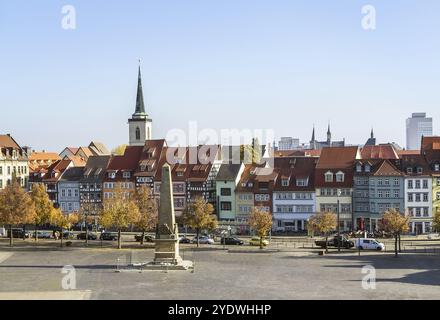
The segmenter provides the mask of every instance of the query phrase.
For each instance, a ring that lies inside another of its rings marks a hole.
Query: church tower
[[[128,121],[129,127],[129,146],[144,146],[146,140],[152,140],[152,120],[145,111],[145,107],[144,102],[142,86],[141,73],[140,64],[139,66],[137,95],[135,112],[132,116]]]

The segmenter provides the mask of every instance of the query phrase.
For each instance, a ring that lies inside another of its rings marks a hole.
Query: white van
[[[360,238],[355,240],[355,248],[357,248],[363,250],[376,250],[380,251],[385,250],[385,246],[384,244],[379,242],[375,239],[371,238]]]

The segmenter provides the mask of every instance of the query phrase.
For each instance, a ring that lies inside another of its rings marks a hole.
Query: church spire
[[[372,127],[371,132],[371,139],[375,138],[374,137],[374,132]]]
[[[312,142],[316,141],[315,140],[315,125],[313,125],[313,129],[311,141]]]
[[[138,81],[137,95],[136,104],[135,114],[134,112],[133,117],[139,118],[148,116],[146,115],[145,109],[143,93],[142,85],[141,72],[140,59],[139,62]]]
[[[329,145],[330,147],[331,139],[331,134],[330,125],[330,121],[328,125],[327,138],[327,142]]]

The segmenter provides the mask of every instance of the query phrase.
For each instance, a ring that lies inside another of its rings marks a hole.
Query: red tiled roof
[[[374,176],[403,176],[404,174],[388,160],[382,160],[377,163],[374,167],[371,174]]]
[[[20,149],[20,146],[10,137],[12,136],[6,135],[0,135],[0,148],[9,148]]]
[[[318,159],[310,157],[291,157],[289,158],[276,158],[274,163],[275,169],[280,175],[281,178],[277,179],[276,184],[275,182],[274,190],[279,191],[309,191],[314,190],[314,175],[315,169]],[[296,185],[297,179],[305,179],[308,178],[308,185],[304,187],[300,187]],[[282,186],[282,178],[289,178],[289,186]]]
[[[377,145],[373,146],[369,145],[368,146],[364,146],[361,151],[361,155],[362,159],[398,159],[399,157],[396,151],[393,146],[394,145],[388,144],[383,144],[381,145]]]
[[[327,168],[337,169],[352,168],[353,164],[357,157],[359,148],[357,147],[327,147],[323,148],[316,168],[319,169],[329,169]]]

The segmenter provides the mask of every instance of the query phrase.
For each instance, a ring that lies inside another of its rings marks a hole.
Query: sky
[[[405,119],[415,112],[425,112],[434,119],[434,134],[440,134],[437,124],[440,120],[440,18],[440,2],[436,0],[270,0],[165,0],[157,1],[65,0],[0,0],[0,134],[9,133],[22,145],[30,146],[37,150],[60,151],[66,146],[86,145],[92,140],[101,141],[111,148],[128,141],[128,119],[135,110],[138,58],[141,62],[146,109],[153,120],[153,138],[163,138],[173,129],[188,130],[189,121],[197,121],[198,129],[273,129],[276,138],[283,136],[297,137],[304,143],[309,142],[314,124],[318,140],[325,140],[329,121],[335,141],[345,137],[347,144],[362,144],[368,139],[372,126],[379,143],[395,142],[405,147]],[[62,29],[62,7],[70,4],[76,9],[76,30]],[[364,5],[373,5],[376,11],[376,30],[364,30],[361,23],[364,16],[361,11]]]

